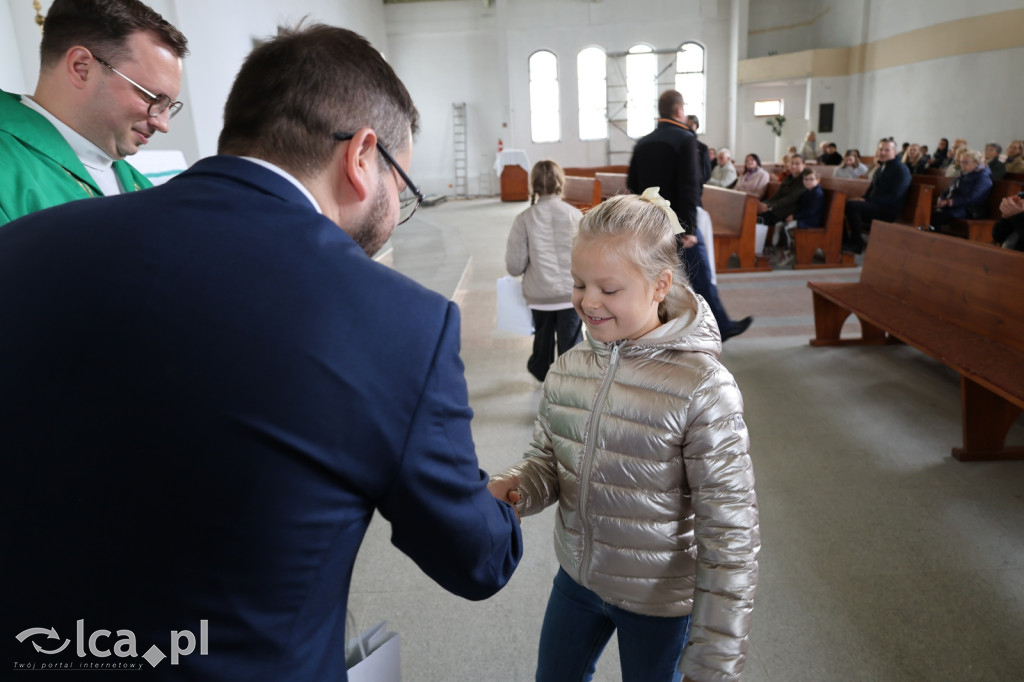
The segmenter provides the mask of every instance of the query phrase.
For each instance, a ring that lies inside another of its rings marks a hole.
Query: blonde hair
[[[565,182],[565,175],[563,170],[554,160],[543,160],[536,163],[531,170],[530,178],[532,191],[531,198],[531,205],[536,203],[539,196],[548,195],[561,195]]]
[[[974,150],[968,148],[964,148],[960,155],[960,158],[967,157],[972,159],[979,165],[984,165],[984,156],[982,152]]]
[[[646,280],[653,283],[662,271],[669,269],[673,274],[673,283],[665,299],[659,303],[658,314],[660,321],[664,323],[691,309],[692,294],[688,292],[689,280],[679,259],[673,226],[666,209],[633,195],[618,195],[608,199],[585,214],[573,242],[574,251],[581,245],[603,240],[614,246],[619,254],[634,264]]]

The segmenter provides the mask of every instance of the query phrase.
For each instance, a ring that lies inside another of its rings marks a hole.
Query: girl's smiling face
[[[663,270],[653,282],[646,279],[637,265],[624,255],[629,252],[624,239],[600,238],[583,240],[574,247],[572,258],[572,274],[574,283],[573,306],[594,339],[606,343],[626,339],[637,339],[659,327],[658,306],[668,293],[672,283],[672,272]]]

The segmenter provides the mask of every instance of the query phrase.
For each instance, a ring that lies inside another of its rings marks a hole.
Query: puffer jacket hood
[[[737,680],[744,663],[757,574],[757,555],[760,545],[756,497],[742,397],[732,376],[719,361],[721,342],[717,326],[705,301],[694,296],[692,313],[675,318],[638,340],[603,343],[590,339],[557,359],[546,381],[531,446],[523,460],[495,477],[519,476],[520,514],[530,515],[557,501],[554,532],[556,556],[568,575],[609,603],[638,614],[671,617],[693,614],[690,639],[684,658],[684,672],[694,679]]]

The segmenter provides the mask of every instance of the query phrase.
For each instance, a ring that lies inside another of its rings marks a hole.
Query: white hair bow
[[[660,187],[650,187],[645,189],[640,198],[662,209],[667,215],[673,227],[673,233],[678,234],[684,232],[676,214],[671,208],[670,202],[659,194]]]

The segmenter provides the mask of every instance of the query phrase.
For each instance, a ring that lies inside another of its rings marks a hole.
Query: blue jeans
[[[691,288],[706,300],[719,327],[721,335],[725,338],[731,329],[733,323],[726,312],[719,298],[716,285],[712,283],[708,256],[704,240],[698,229],[695,233],[698,241],[696,245],[686,249],[682,248],[681,238],[677,234],[677,252],[685,268]]]
[[[596,594],[573,581],[563,569],[559,569],[554,581],[542,628],[536,682],[586,682],[592,679],[597,661],[613,632],[617,632],[621,670],[623,682],[679,682],[683,676],[676,670],[689,634],[690,617],[658,617],[635,614],[604,602]]]

